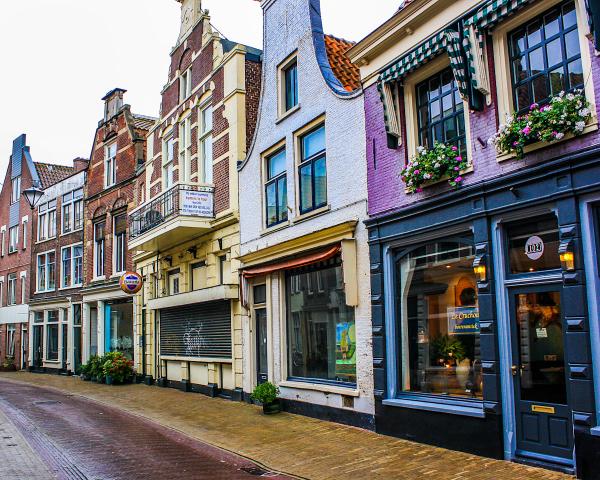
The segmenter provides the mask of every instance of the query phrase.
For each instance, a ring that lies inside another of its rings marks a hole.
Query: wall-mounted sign
[[[532,260],[538,260],[543,256],[545,248],[544,241],[538,236],[532,236],[528,238],[528,239],[525,245],[525,253],[528,258]]]
[[[478,307],[450,307],[448,310],[448,335],[463,335],[479,333],[480,328],[479,321],[480,320]]]
[[[125,272],[120,278],[119,283],[120,287],[125,293],[130,294],[135,294],[140,291],[143,285],[143,279],[141,275],[136,272]]]
[[[201,217],[213,217],[213,193],[211,192],[188,190],[181,190],[180,213],[183,215]]]

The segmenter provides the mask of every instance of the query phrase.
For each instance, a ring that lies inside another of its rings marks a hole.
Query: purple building
[[[376,428],[383,433],[492,457],[532,463],[597,479],[600,462],[600,281],[598,257],[600,246],[600,136],[596,104],[600,101],[599,2],[580,0],[502,0],[475,2],[464,0],[406,0],[396,14],[350,50],[350,59],[361,68],[365,99],[371,272]]]

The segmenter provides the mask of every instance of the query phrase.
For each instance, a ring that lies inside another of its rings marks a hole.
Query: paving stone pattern
[[[305,478],[324,480],[346,478],[359,480],[380,479],[422,480],[428,478],[448,480],[566,480],[574,478],[560,473],[502,461],[494,460],[384,436],[352,427],[285,413],[273,416],[264,416],[256,406],[169,389],[141,385],[111,386],[94,384],[74,378],[32,374],[19,372],[0,374],[0,395],[9,382],[18,381],[41,387],[51,387],[103,403],[170,427],[191,437],[239,454],[273,470]]]

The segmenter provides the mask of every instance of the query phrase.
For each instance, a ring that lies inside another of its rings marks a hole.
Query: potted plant
[[[84,381],[90,381],[91,377],[90,373],[90,369],[89,362],[80,366],[79,369],[80,378]]]
[[[115,384],[121,384],[129,381],[134,374],[133,366],[133,362],[125,357],[124,353],[118,352],[110,352],[105,355],[103,365],[102,365],[104,377],[106,378],[106,383],[110,385]]]
[[[281,409],[280,401],[277,397],[279,393],[279,389],[275,385],[270,382],[266,382],[256,386],[251,395],[252,399],[262,404],[263,409],[263,413],[267,415],[279,413]]]
[[[448,367],[450,366],[457,365],[465,358],[466,354],[465,348],[462,342],[454,336],[444,335],[438,335],[432,342],[433,355],[435,360],[442,366]]]
[[[15,371],[16,369],[15,361],[13,356],[6,356],[1,366],[0,371]]]
[[[89,360],[87,364],[88,371],[92,382],[101,382],[104,375],[102,369],[102,357],[96,355],[92,355]]]

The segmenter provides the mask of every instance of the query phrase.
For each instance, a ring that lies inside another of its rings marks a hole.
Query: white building
[[[373,423],[373,394],[368,244],[365,226],[367,189],[364,108],[357,68],[344,55],[353,43],[323,34],[319,0],[265,0],[261,3],[264,13],[264,41],[262,93],[257,130],[246,160],[239,168],[241,235],[242,287],[246,312],[244,327],[244,392],[250,393],[256,384],[268,380],[279,386],[286,410],[368,427]]]

